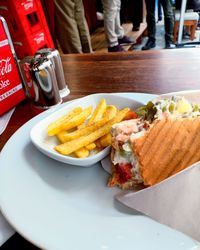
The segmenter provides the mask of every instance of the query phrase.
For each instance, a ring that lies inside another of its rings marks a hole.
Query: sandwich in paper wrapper
[[[200,241],[200,232],[199,228],[200,222],[200,162],[199,164],[200,156],[200,91],[184,91],[161,96],[137,110],[138,118],[121,122],[112,126],[112,144],[110,177],[108,183],[110,187],[117,186],[123,190],[118,192],[115,196],[116,199],[127,206],[144,214],[163,224],[167,225],[188,235],[196,240]],[[105,159],[102,163],[103,168],[108,171],[109,166],[109,160]]]
[[[111,154],[112,166],[112,175],[107,185],[112,186],[116,185],[123,189],[130,189],[137,185],[151,186],[175,174],[196,162],[200,160],[200,113],[198,105],[190,102],[185,98],[181,96],[172,96],[172,97],[149,102],[143,107],[137,110],[138,118],[126,121],[116,124],[112,127],[112,150]]]

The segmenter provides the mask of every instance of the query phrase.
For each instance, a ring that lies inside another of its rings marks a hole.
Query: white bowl
[[[61,162],[65,163],[79,166],[88,167],[100,161],[109,154],[110,150],[110,146],[106,148],[94,155],[90,156],[86,158],[74,158],[76,157],[62,155],[53,149],[58,143],[57,139],[53,136],[51,137],[47,135],[47,127],[50,123],[54,121],[67,112],[79,106],[85,108],[91,105],[95,107],[103,97],[108,105],[115,105],[119,109],[126,108],[124,107],[129,107],[134,110],[144,104],[129,98],[122,97],[112,94],[93,94],[95,95],[90,95],[80,99],[61,105],[61,108],[56,111],[45,118],[35,125],[31,130],[30,135],[32,143],[43,153],[49,157]]]

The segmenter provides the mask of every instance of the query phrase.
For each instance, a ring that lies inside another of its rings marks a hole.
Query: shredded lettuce
[[[157,109],[153,102],[151,101],[149,101],[146,105],[142,106],[136,110],[136,112],[139,117],[143,117],[144,119],[150,121],[148,122],[152,122],[154,119],[155,114],[157,113]]]
[[[176,117],[187,117],[200,116],[200,109],[198,105],[193,103],[191,103],[183,97],[179,96],[173,96],[170,98],[162,99],[155,101],[150,101],[145,105],[137,109],[136,112],[139,117],[143,117],[143,118],[151,123],[156,119],[158,119],[162,117],[164,113],[168,115],[172,115]]]

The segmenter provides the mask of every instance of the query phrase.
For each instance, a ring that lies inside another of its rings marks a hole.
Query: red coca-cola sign
[[[21,79],[18,70],[16,62],[14,58],[13,53],[11,50],[10,42],[5,31],[5,27],[4,22],[6,21],[2,18],[0,18],[0,115],[7,111],[25,98],[25,94],[22,85]]]

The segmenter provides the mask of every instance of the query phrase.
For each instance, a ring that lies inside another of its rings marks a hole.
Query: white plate
[[[62,105],[62,107],[56,111],[40,121],[33,127],[30,133],[31,139],[33,143],[41,152],[50,157],[56,160],[73,165],[76,165],[84,167],[89,167],[94,164],[103,159],[107,155],[109,154],[110,148],[109,146],[97,154],[84,158],[77,158],[69,156],[62,155],[55,151],[54,148],[58,143],[56,136],[51,136],[51,137],[47,135],[47,128],[49,124],[68,112],[75,108],[80,106],[83,108],[93,105],[94,109],[101,99],[105,99],[108,105],[115,105],[119,110],[126,107],[130,107],[131,109],[135,109],[142,105],[142,103],[138,102],[126,97],[118,96],[110,94],[93,94],[95,95],[90,95],[83,98],[77,100],[72,103]]]
[[[15,229],[28,240],[43,249],[56,250],[68,249],[73,250],[130,250],[137,249],[144,250],[148,249],[157,250],[193,250],[197,249],[197,244],[190,238],[182,234],[156,222],[134,211],[127,208],[113,199],[114,195],[120,190],[106,187],[108,175],[102,168],[99,162],[94,167],[86,168],[70,166],[47,157],[35,148],[30,141],[29,135],[31,128],[41,120],[49,115],[48,111],[34,118],[23,126],[13,135],[5,146],[0,155],[0,203],[3,214]],[[138,101],[145,102],[155,97],[154,95],[134,94],[127,94],[127,96],[132,97]]]

